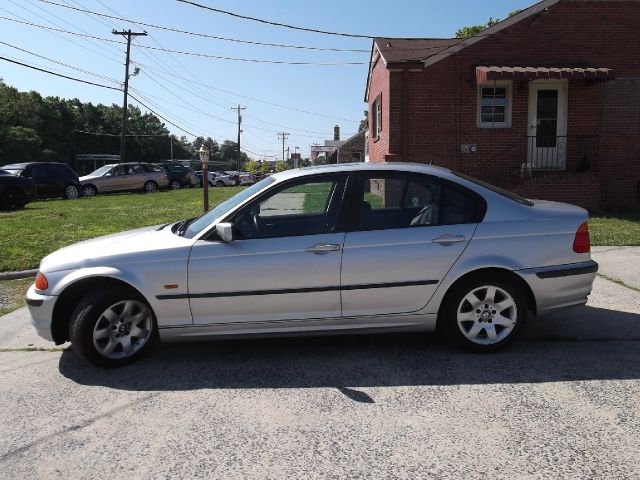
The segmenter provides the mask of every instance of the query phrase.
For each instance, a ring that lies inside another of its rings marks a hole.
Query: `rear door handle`
[[[433,239],[431,243],[437,243],[443,245],[450,245],[456,243],[465,242],[465,237],[461,235],[448,234],[444,234],[440,236]]]
[[[313,253],[325,253],[334,251],[338,251],[341,248],[339,244],[333,244],[319,243],[305,249],[306,252]]]

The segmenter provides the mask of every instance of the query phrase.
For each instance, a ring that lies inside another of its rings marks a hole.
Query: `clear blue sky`
[[[287,146],[300,148],[304,155],[308,155],[309,145],[331,137],[334,123],[342,126],[342,139],[355,132],[366,107],[363,101],[369,53],[320,52],[246,45],[195,37],[144,27],[150,35],[136,39],[132,48],[132,61],[140,65],[141,73],[130,81],[130,86],[154,103],[152,108],[195,135],[210,136],[219,141],[236,138],[236,113],[230,108],[239,103],[245,107],[242,143],[249,150],[258,154],[279,155],[282,149],[276,131],[291,132]],[[321,1],[297,0],[195,0],[210,6],[260,18],[325,30],[391,37],[452,37],[459,27],[486,22],[489,17],[505,18],[508,12],[533,4],[532,0],[407,0],[382,1],[328,0]],[[51,0],[56,2],[114,15],[107,6],[129,19],[215,35],[263,42],[291,44],[330,48],[371,50],[371,40],[326,36],[264,25],[206,11],[172,0]],[[47,31],[0,19],[0,40],[49,58],[120,81],[124,78],[124,46]],[[0,0],[0,16],[26,20],[30,22],[122,41],[111,33],[112,28],[141,30],[134,24],[97,17],[32,0]],[[0,61],[0,78],[21,90],[35,90],[43,94],[107,104],[122,104],[122,93],[58,78]],[[136,44],[219,56],[323,63],[360,62],[364,65],[324,66],[276,65],[199,58],[139,48]],[[0,44],[0,55],[73,76],[113,85],[109,80],[96,78]],[[349,120],[337,120],[272,106],[237,94]],[[166,125],[176,135],[185,134],[174,127]]]

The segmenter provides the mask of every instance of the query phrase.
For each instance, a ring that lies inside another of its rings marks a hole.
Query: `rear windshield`
[[[532,206],[535,204],[533,202],[512,192],[509,191],[483,181],[458,172],[451,172],[461,178],[491,191],[495,193],[505,197],[520,204],[528,206]]]

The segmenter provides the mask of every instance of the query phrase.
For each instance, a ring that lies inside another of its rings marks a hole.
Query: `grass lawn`
[[[33,282],[33,278],[24,279],[0,281],[0,316],[4,315],[23,306],[24,304],[24,297],[29,287]]]
[[[15,212],[0,212],[0,271],[12,271],[36,268],[43,257],[59,248],[88,238],[145,226],[171,222],[197,215],[202,212],[202,189],[188,189],[184,190],[159,192],[154,194],[128,194],[106,195],[72,201],[62,200],[47,200],[29,204],[24,210]],[[640,214],[614,214],[594,216],[589,220],[592,245],[640,245]],[[327,200],[323,185],[317,185],[314,189],[303,192],[308,194],[305,198],[305,211],[317,211],[319,204]],[[210,188],[210,206],[220,203],[239,191],[243,187]],[[378,199],[367,198],[372,204]]]
[[[592,245],[603,246],[640,246],[640,213],[612,213],[610,214],[601,214],[590,218],[589,223],[590,236]]]
[[[173,191],[164,191],[152,194],[134,193],[130,194],[100,195],[94,198],[83,198],[76,200],[45,200],[28,204],[24,210],[12,212],[0,212],[0,271],[12,271],[37,268],[41,259],[48,254],[64,246],[86,239],[116,232],[152,225],[166,223],[195,216],[202,213],[202,189],[196,188]],[[223,201],[241,190],[241,187],[209,188],[210,207]]]

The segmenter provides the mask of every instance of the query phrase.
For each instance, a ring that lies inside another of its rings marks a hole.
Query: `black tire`
[[[468,350],[480,353],[487,353],[499,351],[507,347],[515,341],[525,327],[528,314],[527,302],[521,289],[516,283],[498,275],[483,275],[471,277],[457,284],[447,294],[441,310],[438,322],[438,330],[445,332],[454,343]],[[494,302],[486,297],[488,290],[482,287],[496,287],[497,292],[494,296]],[[469,294],[473,299],[477,299],[482,305],[476,305],[476,311],[468,301],[462,303]],[[498,323],[507,317],[514,322],[512,327],[506,327]],[[474,328],[480,329],[474,341],[470,340]],[[500,305],[506,305],[514,303],[515,309],[510,307],[501,311]],[[462,319],[465,315],[469,315],[473,320],[458,320],[459,310]],[[496,341],[490,338],[489,330],[496,334]],[[502,294],[511,295],[512,302]],[[481,299],[484,291],[485,298]]]
[[[3,194],[0,198],[0,209],[10,211],[22,209],[26,205],[27,201],[25,194],[20,190],[15,188],[11,188],[6,191]]]
[[[92,198],[90,197],[95,197],[97,194],[97,190],[95,186],[91,185],[85,185],[83,186],[82,187],[82,196],[85,197]]]
[[[97,289],[89,293],[80,301],[71,317],[69,335],[74,351],[82,358],[89,363],[104,368],[112,368],[121,366],[137,360],[156,345],[158,341],[158,336],[155,316],[150,306],[140,295],[133,291],[122,287]],[[149,337],[140,348],[130,355],[119,358],[109,358],[100,353],[94,344],[94,329],[99,321],[103,321],[102,314],[111,306],[119,302],[129,300],[142,304],[147,307],[151,315],[151,329]]]
[[[172,180],[169,184],[169,188],[173,190],[181,189],[182,187],[182,185],[180,181],[178,180]]]
[[[72,184],[66,186],[64,196],[63,198],[68,200],[72,200],[77,199],[80,197],[80,192],[77,186]]]
[[[146,193],[154,193],[158,191],[158,184],[154,181],[146,181],[143,187],[143,191]]]
[[[224,182],[219,180],[214,184],[218,187],[223,187],[225,186]]]

